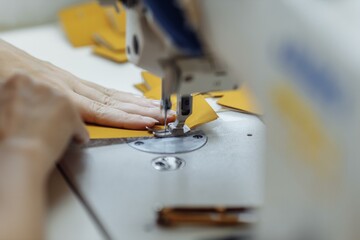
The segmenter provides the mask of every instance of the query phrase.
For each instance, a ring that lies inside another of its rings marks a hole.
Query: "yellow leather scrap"
[[[209,92],[202,94],[206,97],[210,97],[217,98],[222,97],[227,93],[236,91],[238,90],[226,90],[224,91],[217,91]]]
[[[91,125],[87,125],[86,127],[89,133],[90,137],[90,139],[101,139],[122,138],[143,137],[148,137],[153,135],[146,130],[132,130],[115,128],[100,126]]]
[[[219,117],[218,116],[211,106],[207,103],[206,99],[201,95],[197,95],[193,96],[193,113],[186,121],[186,125],[190,128],[192,129],[198,126],[212,121],[217,119]],[[176,103],[176,96],[173,96],[172,99],[173,103]],[[177,104],[172,104],[175,105]]]
[[[149,72],[143,71],[141,74],[144,81],[144,83],[142,83],[145,87],[148,90],[144,91],[143,92],[145,97],[152,99],[160,100],[161,98],[162,82],[161,78]]]
[[[93,48],[93,52],[98,55],[103,57],[107,58],[116,62],[122,63],[127,61],[127,56],[125,52],[126,51],[113,51],[103,46],[96,46]]]
[[[118,3],[117,5],[119,9],[119,11],[118,13],[114,7],[109,7],[105,8],[105,12],[110,23],[113,29],[117,32],[121,34],[125,34],[126,30],[126,13],[125,8],[121,5],[123,4]]]
[[[138,83],[140,84],[136,84],[134,85],[136,89],[137,89],[144,94],[145,93],[148,91],[149,91],[149,90],[145,84],[143,83]]]
[[[89,3],[83,4],[78,5],[63,9],[59,13],[59,17],[65,32],[72,45],[75,47],[85,46],[95,44],[92,37],[93,33],[100,31],[102,29],[107,29],[111,26],[107,18],[104,10],[100,7],[98,3],[94,1]]]
[[[236,109],[242,111],[254,114],[260,115],[264,114],[261,108],[257,102],[255,98],[247,86],[243,85],[240,89],[231,91],[225,92],[222,93],[223,97],[219,99],[217,103],[223,106]]]
[[[162,79],[159,77],[149,72],[143,71],[141,74],[145,84],[149,90],[153,89],[157,87],[161,86],[162,82]]]
[[[162,86],[160,86],[162,85],[158,86],[144,93],[144,96],[150,99],[161,100],[162,90]]]
[[[92,35],[95,42],[99,45],[106,47],[110,50],[117,51],[125,51],[126,45],[126,43],[125,34],[122,34],[118,33],[110,28],[104,28],[106,29],[102,29]]]

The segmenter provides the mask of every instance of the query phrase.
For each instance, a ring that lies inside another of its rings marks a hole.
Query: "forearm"
[[[38,152],[38,148],[30,145],[24,146],[20,144],[6,144],[2,143],[0,146],[0,200],[0,239],[12,239],[16,240],[29,239],[42,239],[43,229],[44,223],[43,223],[45,207],[45,195],[44,190],[46,175],[41,167],[42,156]]]

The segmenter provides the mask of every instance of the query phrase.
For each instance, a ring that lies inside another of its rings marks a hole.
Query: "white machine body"
[[[359,197],[358,176],[360,149],[357,142],[360,138],[359,116],[360,102],[360,69],[360,31],[358,25],[360,21],[360,3],[356,1],[314,1],[304,0],[242,1],[230,0],[226,1],[202,0],[199,7],[202,12],[203,29],[212,48],[219,58],[224,61],[239,78],[250,83],[261,101],[266,112],[264,117],[267,127],[266,192],[259,233],[261,239],[275,240],[302,239],[360,239],[360,234],[357,225],[359,218]]]

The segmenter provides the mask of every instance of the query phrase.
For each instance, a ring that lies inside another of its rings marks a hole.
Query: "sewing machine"
[[[121,2],[127,7],[128,17],[127,30],[128,56],[132,62],[163,77],[163,108],[165,112],[172,106],[169,97],[172,93],[178,93],[178,121],[168,126],[168,135],[181,136],[185,134],[184,121],[191,111],[191,93],[219,89],[230,89],[234,87],[232,72],[239,79],[250,79],[267,111],[265,119],[269,126],[268,155],[266,201],[259,233],[262,239],[357,239],[357,229],[352,227],[348,213],[357,208],[360,191],[352,191],[357,174],[353,169],[358,169],[359,148],[353,144],[353,139],[358,139],[360,133],[353,130],[360,118],[359,111],[353,110],[360,102],[357,92],[360,88],[358,82],[353,80],[359,78],[357,53],[360,37],[354,23],[358,21],[360,5],[354,1],[284,1],[218,1],[214,0],[178,1],[133,0]],[[320,193],[317,189],[331,189],[335,186],[336,195],[326,191]],[[116,1],[104,0],[103,4],[114,4]],[[353,20],[346,22],[349,17]]]

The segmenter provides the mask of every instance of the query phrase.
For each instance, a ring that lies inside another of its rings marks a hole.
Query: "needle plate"
[[[141,140],[136,140],[128,142],[130,146],[138,150],[145,152],[161,154],[167,154],[184,153],[193,151],[198,149],[202,147],[206,144],[207,140],[207,136],[201,131],[196,131],[188,133],[184,136],[178,137],[152,138]]]

